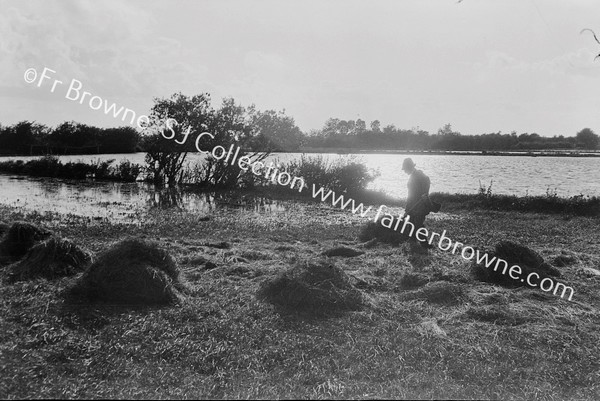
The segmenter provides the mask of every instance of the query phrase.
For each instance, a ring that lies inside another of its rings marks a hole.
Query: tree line
[[[389,124],[383,128],[377,119],[368,125],[362,119],[354,120],[328,119],[322,128],[304,134],[296,125],[294,119],[283,111],[260,111],[253,105],[245,108],[230,98],[224,99],[218,107],[212,107],[209,93],[192,96],[177,93],[168,98],[156,99],[151,111],[151,122],[142,133],[132,127],[100,128],[71,121],[52,127],[30,121],[22,121],[10,126],[0,126],[0,155],[36,155],[93,154],[149,152],[165,147],[177,151],[196,151],[194,139],[201,132],[211,132],[218,138],[210,142],[214,145],[242,141],[246,150],[264,152],[313,150],[317,149],[380,150],[457,151],[487,151],[597,149],[599,144],[599,137],[589,128],[584,128],[573,136],[543,137],[536,133],[506,134],[499,132],[465,135],[453,130],[449,123],[433,134],[418,128],[401,129]],[[183,139],[185,131],[194,133],[193,139],[181,144],[160,139],[168,128],[174,136],[176,129],[180,143]],[[169,118],[178,123],[166,126],[165,122]]]
[[[502,151],[568,149],[597,149],[599,144],[599,137],[589,128],[584,128],[573,136],[567,137],[563,136],[543,137],[536,133],[518,133],[503,134],[499,132],[487,133],[476,135],[465,135],[453,130],[451,124],[447,124],[434,134],[418,128],[408,129],[400,129],[391,124],[382,128],[378,120],[373,121],[368,129],[364,120],[343,120],[332,118],[327,120],[322,129],[311,132],[304,144],[312,148],[340,148],[370,150],[411,150],[434,151]]]

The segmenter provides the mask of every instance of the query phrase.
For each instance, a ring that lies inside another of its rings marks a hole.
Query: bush
[[[170,255],[156,244],[138,239],[128,239],[116,244],[101,254],[83,275],[67,293],[73,299],[91,302],[103,302],[119,304],[139,304],[143,305],[162,304],[173,304],[182,301],[181,292],[186,289],[179,277],[179,271],[175,261]]]
[[[139,176],[142,169],[140,165],[131,162],[127,160],[122,160],[117,167],[116,176],[120,181],[129,182],[135,182]]]
[[[380,173],[371,171],[362,164],[354,162],[352,158],[340,158],[334,162],[330,162],[321,156],[307,156],[303,154],[299,160],[293,160],[283,165],[281,169],[286,171],[293,176],[302,177],[309,186],[313,184],[317,187],[322,187],[330,189],[340,193],[356,194],[365,190],[368,183],[372,182]]]
[[[141,171],[141,167],[126,160],[122,161],[116,168],[110,165],[114,162],[114,159],[103,161],[98,160],[90,164],[79,162],[68,162],[64,164],[56,156],[45,156],[39,159],[31,160],[26,163],[21,160],[0,162],[0,172],[41,177],[63,178],[70,179],[84,179],[92,177],[101,180],[109,180],[131,182],[136,181]]]
[[[259,176],[254,174],[249,170],[247,171],[241,170],[237,162],[232,164],[223,160],[219,160],[209,155],[207,158],[186,169],[184,177],[184,181],[189,184],[204,189],[248,189],[260,186],[267,185],[268,181],[264,176]],[[238,159],[246,155],[250,160],[250,164],[263,161],[268,157],[268,153],[256,152],[251,154],[239,152]]]

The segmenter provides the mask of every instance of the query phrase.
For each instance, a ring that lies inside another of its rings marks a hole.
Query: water
[[[178,193],[171,191],[157,191],[153,186],[143,183],[120,183],[65,180],[9,176],[0,174],[0,204],[6,204],[43,212],[48,211],[111,219],[133,219],[151,208],[162,207],[178,207],[207,214],[216,207],[242,207],[265,212],[277,212],[285,209],[280,203],[266,199],[231,199],[212,194]],[[557,157],[449,155],[418,155],[411,155],[418,167],[430,176],[432,192],[467,193],[475,194],[481,184],[488,187],[493,180],[492,191],[499,194],[532,195],[543,195],[549,192],[566,197],[576,195],[600,196],[600,158],[574,157]],[[380,172],[380,176],[369,186],[373,189],[381,189],[394,197],[405,197],[407,176],[400,170],[405,154],[368,154],[341,156],[324,153],[323,158],[334,161],[341,157],[352,159]],[[89,161],[114,159],[118,162],[124,159],[144,165],[144,152],[133,154],[69,156],[60,156],[63,161]],[[270,159],[280,163],[300,157],[297,153],[271,155]],[[193,162],[200,160],[202,156],[190,153],[189,160]],[[13,157],[12,159],[31,159],[28,157]],[[0,158],[1,162],[12,158]]]

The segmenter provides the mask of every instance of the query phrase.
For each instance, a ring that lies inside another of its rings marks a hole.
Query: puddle
[[[142,183],[119,183],[113,182],[69,180],[44,178],[35,178],[0,174],[0,203],[42,213],[49,212],[89,217],[95,219],[126,220],[135,221],[143,217],[146,212],[155,208],[166,209],[174,208],[204,214],[208,214],[217,208],[231,208],[270,213],[282,212],[286,210],[283,202],[265,198],[223,192],[217,193],[202,193],[165,188],[157,189],[152,184]]]

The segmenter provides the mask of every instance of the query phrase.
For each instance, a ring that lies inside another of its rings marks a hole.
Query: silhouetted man
[[[431,211],[429,198],[428,197],[430,186],[430,178],[421,171],[415,168],[415,164],[411,158],[407,158],[403,160],[402,170],[410,176],[407,184],[408,190],[407,203],[404,217],[409,216],[409,220],[415,227],[415,231],[422,227],[426,216]]]

